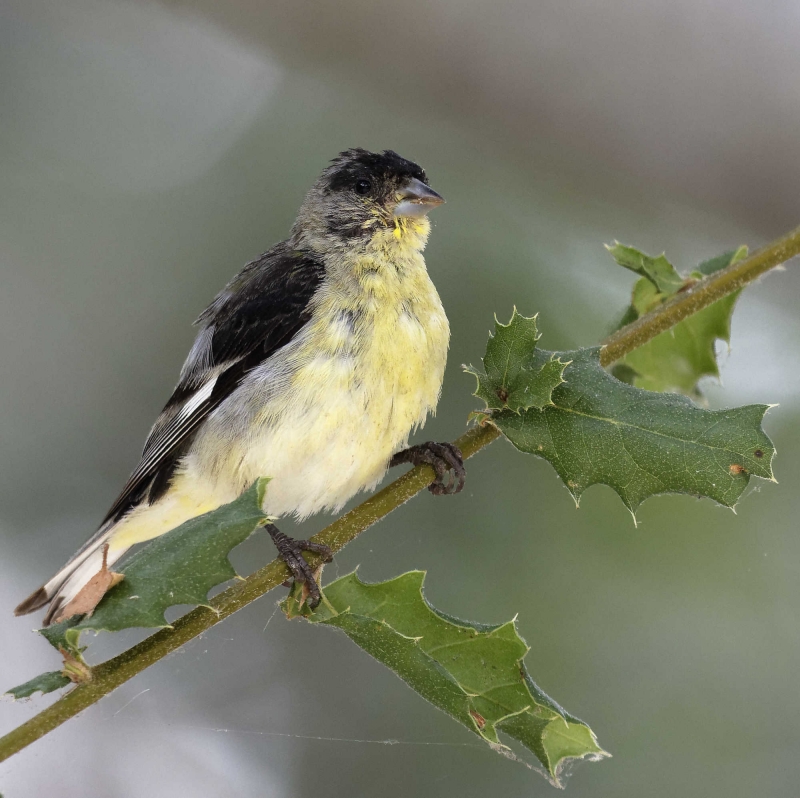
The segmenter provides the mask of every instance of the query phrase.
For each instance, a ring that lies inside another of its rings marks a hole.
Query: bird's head
[[[426,213],[444,202],[443,198],[430,187],[424,169],[391,150],[375,153],[359,148],[345,151],[335,158],[322,174],[306,197],[297,219],[293,233],[322,246],[357,246],[375,240],[396,241],[417,248],[424,248],[430,228]]]

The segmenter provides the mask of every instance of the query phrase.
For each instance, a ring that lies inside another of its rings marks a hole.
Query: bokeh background
[[[616,238],[655,253],[665,250],[682,269],[745,242],[754,247],[799,223],[800,13],[796,3],[690,0],[404,1],[245,0],[145,3],[104,0],[5,0],[0,7],[0,646],[0,688],[58,666],[53,651],[10,609],[68,557],[93,529],[134,464],[150,424],[168,395],[193,335],[190,323],[223,283],[247,261],[285,236],[304,192],[330,157],[345,147],[392,148],[422,164],[449,203],[437,212],[427,260],[451,320],[453,339],[442,402],[424,437],[451,439],[464,430],[474,382],[459,367],[480,357],[494,313],[539,312],[547,348],[593,345],[609,331],[626,303],[633,276],[615,266],[601,245]],[[800,776],[798,701],[800,562],[798,479],[800,475],[798,269],[792,265],[745,292],[737,310],[721,385],[706,386],[711,406],[780,402],[765,422],[778,447],[777,485],[755,482],[736,513],[687,497],[656,498],[640,508],[638,529],[610,489],[592,487],[577,511],[549,465],[497,443],[470,462],[468,489],[455,499],[420,496],[352,544],[326,572],[331,577],[360,565],[362,578],[378,581],[411,568],[428,569],[428,598],[445,612],[488,623],[518,615],[532,675],[543,688],[593,727],[614,759],[576,767],[566,789],[574,796],[784,796],[795,794]],[[28,796],[417,796],[549,795],[554,789],[533,773],[492,753],[336,632],[288,622],[275,610],[276,593],[247,608],[0,767],[0,791],[8,798]],[[0,732],[14,727],[53,700],[39,696],[30,702],[0,702]],[[234,553],[245,574],[273,556],[268,542],[256,537]],[[135,632],[95,640],[91,657],[97,661],[139,639]],[[320,517],[304,525],[309,534],[325,525]]]

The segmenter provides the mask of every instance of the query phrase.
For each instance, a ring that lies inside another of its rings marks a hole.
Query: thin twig
[[[679,293],[665,303],[609,336],[603,343],[604,347],[600,355],[601,363],[606,366],[614,362],[686,318],[702,310],[722,298],[738,290],[770,270],[784,263],[800,253],[800,227],[762,248],[745,259],[723,269],[703,279],[687,290]]]

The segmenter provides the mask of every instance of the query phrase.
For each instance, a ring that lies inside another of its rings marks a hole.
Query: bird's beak
[[[443,198],[420,180],[413,178],[397,193],[398,202],[393,212],[394,217],[422,217],[435,207],[445,202]]]

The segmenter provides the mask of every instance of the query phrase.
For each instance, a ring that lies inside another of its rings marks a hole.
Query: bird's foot
[[[411,464],[415,466],[425,464],[429,465],[434,469],[436,476],[435,480],[428,486],[428,490],[435,495],[449,495],[458,493],[464,488],[466,473],[463,462],[463,456],[459,448],[450,443],[427,442],[422,444],[416,445],[395,454],[390,462],[390,467],[405,463]]]
[[[270,524],[267,528],[272,539],[276,546],[279,556],[289,568],[296,582],[303,584],[308,592],[307,604],[311,609],[315,609],[321,601],[321,593],[312,568],[302,555],[302,552],[307,551],[321,555],[324,562],[331,562],[333,558],[332,550],[327,546],[306,540],[296,540],[279,531],[274,525]]]

